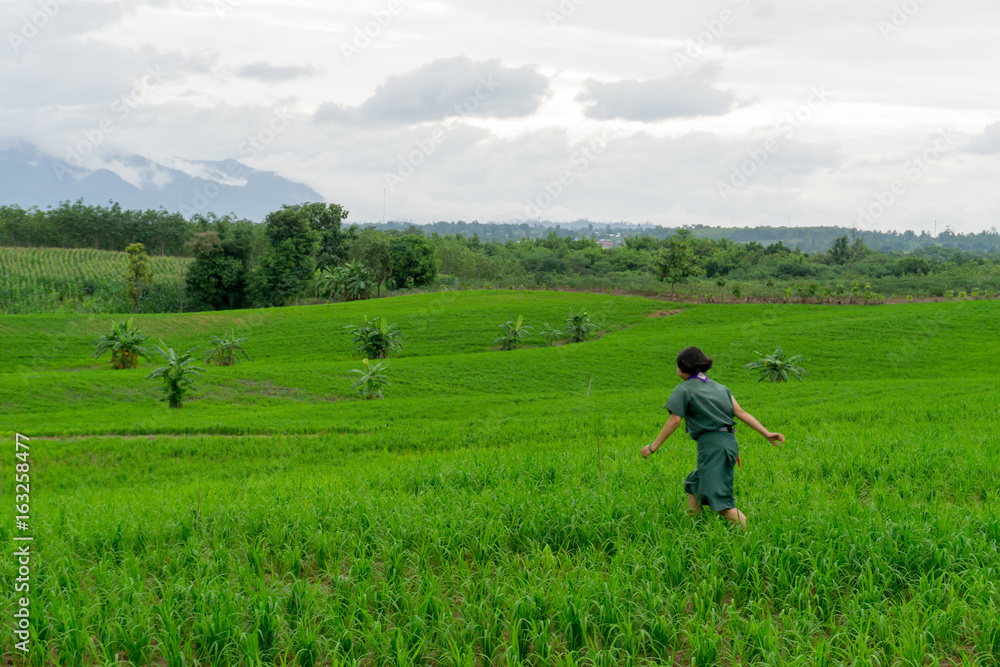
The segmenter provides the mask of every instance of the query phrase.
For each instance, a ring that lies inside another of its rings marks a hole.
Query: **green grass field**
[[[0,401],[3,411],[5,520],[0,525],[3,626],[12,629],[18,561],[14,554],[14,432],[30,436],[32,546],[30,608],[34,647],[23,664],[290,665],[655,665],[1000,665],[1000,439],[997,435],[1000,302],[982,301],[855,307],[792,305],[696,305],[583,293],[494,291],[421,294],[367,302],[239,312],[138,316],[135,322],[179,351],[202,344],[231,326],[248,338],[251,361],[228,369],[210,366],[183,410],[169,410],[147,376],[154,364],[117,372],[92,356],[91,339],[109,326],[106,315],[22,315],[0,318]],[[674,355],[693,343],[715,358],[714,378],[730,387],[743,406],[789,442],[778,450],[744,426],[737,430],[745,469],[736,471],[736,500],[751,522],[744,534],[714,516],[689,519],[680,483],[695,464],[695,443],[678,432],[647,462],[637,455],[668,417],[662,407],[676,383]],[[400,325],[404,352],[389,361],[390,384],[385,401],[353,399],[347,370],[359,366],[343,328],[368,314]],[[493,344],[501,321],[523,315],[528,326],[558,325],[582,306],[600,326],[600,337],[583,343],[498,351]],[[806,382],[762,385],[742,365],[778,346],[805,357]],[[19,662],[10,630],[0,634],[4,659]]]

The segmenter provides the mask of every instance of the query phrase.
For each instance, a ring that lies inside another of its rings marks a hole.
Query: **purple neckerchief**
[[[708,379],[704,373],[699,373],[695,374],[691,374],[687,380],[696,379],[700,380],[704,383],[707,383]]]

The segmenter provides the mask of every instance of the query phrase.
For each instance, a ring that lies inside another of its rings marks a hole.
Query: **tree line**
[[[129,211],[116,204],[91,206],[79,201],[44,210],[0,206],[0,244],[103,248],[120,251],[140,242],[149,253],[194,257],[184,280],[184,308],[204,310],[284,305],[315,297],[351,300],[381,295],[383,290],[435,286],[439,277],[448,284],[475,286],[506,285],[645,288],[660,280],[673,286],[696,276],[717,281],[843,281],[894,278],[908,280],[907,292],[932,293],[954,288],[951,277],[964,276],[985,288],[1000,283],[1000,256],[940,245],[921,246],[907,252],[870,247],[871,235],[840,234],[820,251],[809,252],[780,240],[768,243],[705,236],[712,228],[663,230],[617,237],[612,248],[598,239],[605,231],[579,225],[577,231],[548,226],[546,235],[537,237],[538,225],[503,225],[505,240],[485,240],[477,233],[440,233],[437,229],[484,229],[495,237],[495,223],[437,223],[422,227],[392,223],[384,225],[346,225],[348,211],[338,204],[307,203],[284,207],[267,215],[262,224],[230,216],[196,215],[189,219],[163,210]],[[990,243],[997,233],[991,231],[975,237]],[[774,233],[774,228],[757,228],[760,233]],[[744,236],[754,230],[738,230]]]

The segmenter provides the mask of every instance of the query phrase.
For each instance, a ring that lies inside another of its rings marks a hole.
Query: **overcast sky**
[[[22,139],[63,160],[124,170],[115,156],[136,154],[198,175],[197,161],[233,158],[306,184],[350,210],[350,221],[380,221],[385,207],[389,219],[511,221],[538,219],[650,222],[666,225],[840,225],[874,229],[978,231],[1000,225],[1000,65],[1000,3],[986,0],[711,0],[704,2],[597,0],[475,2],[452,0],[294,0],[278,3],[255,0],[3,0],[0,14],[0,143]]]

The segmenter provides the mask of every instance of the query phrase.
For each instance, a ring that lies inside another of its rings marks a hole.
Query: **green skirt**
[[[709,505],[713,511],[719,512],[736,506],[733,491],[734,470],[738,455],[738,445],[734,434],[722,432],[711,432],[700,435],[697,444],[697,469],[688,475],[684,484],[684,492],[698,498],[701,505]]]

